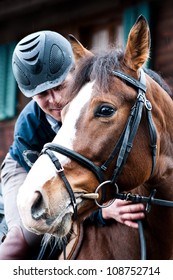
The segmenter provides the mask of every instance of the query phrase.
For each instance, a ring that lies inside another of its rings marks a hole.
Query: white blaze
[[[90,99],[92,91],[93,83],[95,82],[90,82],[85,85],[80,91],[77,96],[73,99],[69,106],[68,111],[64,119],[63,125],[56,136],[53,141],[54,143],[59,144],[70,149],[73,149],[73,142],[75,138],[76,129],[75,126],[78,119],[81,113],[81,110]],[[25,200],[23,196],[27,196],[26,201],[30,200],[32,196],[34,190],[40,190],[43,184],[47,181],[56,175],[56,170],[50,158],[46,155],[41,155],[38,159],[34,164],[27,177],[23,185],[20,190],[21,200],[19,196],[20,203],[25,203]],[[60,154],[55,153],[58,158],[63,166],[70,160],[69,158]]]
[[[73,100],[70,104],[68,111],[64,119],[62,128],[61,128],[56,136],[53,141],[53,143],[59,144],[70,149],[73,149],[73,143],[75,138],[76,130],[76,124],[81,114],[81,111],[85,105],[90,99],[93,85],[93,81],[92,83],[90,82],[84,86],[78,94]],[[59,154],[58,157],[63,166],[67,162],[71,159]]]

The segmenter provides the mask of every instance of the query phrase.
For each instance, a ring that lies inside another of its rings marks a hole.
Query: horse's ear
[[[93,56],[92,52],[91,52],[84,47],[73,35],[69,34],[68,36],[71,44],[74,55],[76,61],[80,59],[85,56]]]
[[[139,16],[139,17],[136,22],[133,26],[129,34],[125,51],[125,57],[124,55],[125,64],[132,69],[136,71],[146,62],[149,57],[150,47],[150,33],[148,24],[146,20],[143,16]]]

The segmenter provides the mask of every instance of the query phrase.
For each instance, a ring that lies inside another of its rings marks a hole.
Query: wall
[[[173,91],[173,8],[172,1],[166,1],[166,3],[164,2],[158,7],[157,12],[155,19],[157,22],[157,24],[155,28],[153,33],[154,37],[153,39],[154,41],[153,46],[154,50],[152,54],[154,58],[153,63],[153,68],[160,73],[167,82]]]

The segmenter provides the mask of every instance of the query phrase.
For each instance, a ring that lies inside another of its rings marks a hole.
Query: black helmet
[[[55,32],[49,31],[40,31],[29,35],[22,39],[15,47],[12,59],[12,65],[13,73],[20,89],[26,97],[31,97],[44,91],[57,86],[62,83],[65,79],[68,73],[74,62],[73,54],[71,46],[67,39],[66,39],[61,35]]]

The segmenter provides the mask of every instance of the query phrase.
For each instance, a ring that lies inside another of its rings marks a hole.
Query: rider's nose
[[[48,89],[49,97],[49,102],[52,103],[56,103],[54,102],[59,103],[61,99],[61,95],[56,91],[52,89],[50,89],[49,91]]]

